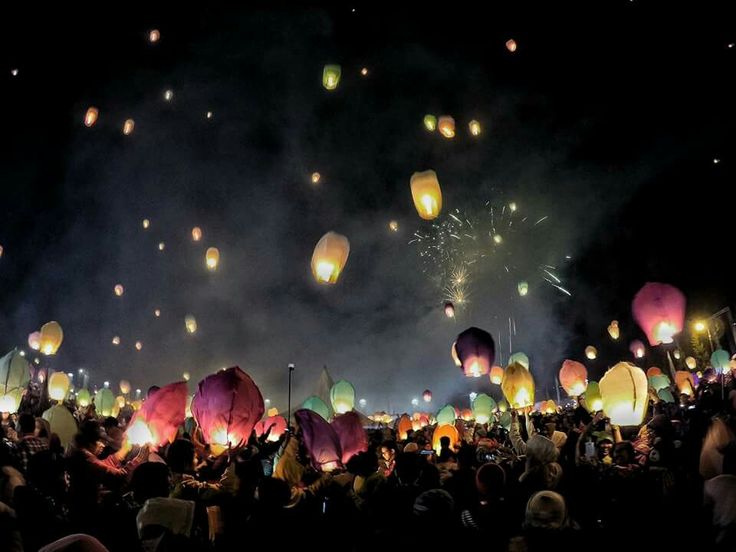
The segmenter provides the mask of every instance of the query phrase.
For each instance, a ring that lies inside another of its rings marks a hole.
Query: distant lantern
[[[95,396],[95,405],[97,414],[106,417],[111,416],[116,404],[116,400],[112,391],[106,387],[98,391]]]
[[[218,266],[220,254],[218,248],[214,247],[211,247],[206,250],[205,260],[207,269],[211,271],[215,271]]]
[[[40,331],[41,336],[40,341],[40,351],[46,355],[55,355],[62,343],[64,335],[61,327],[58,322],[52,321],[43,325]]]
[[[517,209],[517,205],[515,202],[511,202],[510,204],[509,202],[509,208],[511,212],[515,212]]]
[[[593,346],[587,346],[585,349],[585,353],[586,357],[590,360],[593,360],[597,358],[597,349]]]
[[[161,315],[161,310],[157,308],[157,309],[154,310],[154,316],[156,317],[160,317]]]
[[[119,386],[120,392],[121,394],[126,395],[130,392],[131,388],[130,382],[127,380],[123,379],[119,381]]]
[[[444,137],[449,139],[455,137],[455,123],[454,119],[450,116],[445,115],[440,117],[438,121],[438,129],[440,133]]]
[[[341,66],[334,64],[329,64],[324,66],[323,71],[323,77],[322,79],[323,87],[328,90],[335,90],[339,83],[341,75]]]
[[[501,384],[503,378],[504,370],[501,366],[496,365],[491,368],[490,375],[490,380],[492,384],[499,385]]]
[[[667,389],[671,383],[668,377],[662,374],[658,374],[647,378],[649,386],[650,387],[657,392],[663,389]]]
[[[586,408],[589,412],[596,412],[603,409],[603,404],[598,383],[594,381],[590,381],[586,387],[584,397]]]
[[[125,120],[123,127],[123,134],[127,136],[128,135],[132,134],[133,131],[135,126],[135,122],[134,120],[129,118]]]
[[[451,347],[451,356],[455,366],[460,367],[463,365],[458,357],[456,347],[456,342],[453,342],[452,346]]]
[[[689,356],[685,359],[685,363],[688,369],[693,370],[697,367],[697,362],[695,358],[691,356]]]
[[[613,320],[609,325],[607,329],[608,332],[610,336],[613,340],[618,340],[620,336],[620,331],[619,327],[618,322],[617,320]]]
[[[480,424],[488,423],[491,418],[493,412],[496,408],[496,404],[493,398],[484,393],[480,393],[472,402],[472,415],[476,422]]]
[[[446,302],[444,306],[444,312],[447,318],[454,318],[455,316],[455,310],[454,306],[452,302]]]
[[[507,50],[512,53],[516,52],[517,48],[517,44],[515,40],[514,39],[510,39],[506,41],[505,45]]]
[[[197,321],[193,315],[190,314],[185,316],[185,326],[187,333],[192,334],[196,333],[197,329]]]
[[[563,363],[559,373],[559,379],[560,383],[569,396],[575,397],[584,393],[587,387],[587,370],[582,363],[572,360],[566,359]]]
[[[720,374],[729,369],[730,358],[728,353],[722,349],[716,349],[712,354],[710,358],[710,363],[713,368],[716,372]]]
[[[496,245],[500,245],[503,243],[503,239],[502,235],[498,234],[495,234],[493,237],[493,241]]]
[[[278,408],[274,407],[267,409],[267,416],[269,417],[273,417],[279,415],[279,413]]]
[[[141,351],[142,349],[142,342],[140,341],[136,341],[135,344],[135,348],[137,351]]]
[[[91,401],[91,397],[90,393],[87,389],[83,388],[77,393],[76,400],[78,405],[85,408],[89,405]]]
[[[668,284],[649,282],[638,291],[632,303],[632,309],[634,318],[646,335],[652,347],[664,343],[672,343],[674,335],[682,331],[684,325],[686,302],[684,294],[678,289]]]
[[[206,113],[206,117],[207,119],[211,119],[213,116],[213,112],[211,111],[207,111]]]
[[[311,261],[311,268],[313,276],[317,282],[327,284],[335,284],[343,270],[347,262],[350,250],[349,240],[343,235],[330,231],[319,240],[314,249]]]
[[[352,384],[345,380],[340,380],[334,384],[330,390],[330,399],[333,410],[336,414],[343,414],[350,411],[354,408],[355,398],[355,390]]]
[[[471,327],[458,335],[455,344],[455,349],[462,368],[466,377],[480,377],[489,373],[495,359],[495,343],[491,335],[487,332],[481,329],[475,327]]]
[[[635,340],[630,343],[629,350],[631,351],[635,358],[639,359],[644,357],[646,351],[645,346],[640,340]]]
[[[116,284],[114,287],[114,291],[115,295],[119,297],[123,295],[124,293],[124,286],[120,284]]]
[[[437,127],[437,117],[431,114],[425,115],[423,120],[424,126],[427,131],[434,132]]]
[[[395,220],[391,220],[389,223],[389,229],[393,232],[398,232],[399,226],[398,222]]]
[[[527,282],[526,281],[523,281],[519,282],[517,287],[519,295],[523,297],[527,295],[528,294],[529,286]]]
[[[402,415],[399,419],[397,423],[396,429],[400,440],[406,440],[408,437],[408,431],[413,430],[412,419],[407,415]]]
[[[675,349],[673,352],[673,357],[677,360],[679,360],[681,357],[681,352],[679,349]]]
[[[512,363],[517,362],[523,366],[528,370],[530,367],[530,362],[529,358],[525,353],[521,352],[516,352],[511,355],[509,359],[508,365],[514,364]]]
[[[642,369],[628,362],[620,362],[606,372],[600,381],[599,386],[602,398],[603,410],[610,419],[612,424],[626,426],[636,426],[641,424],[645,416],[649,400],[648,393],[648,381],[646,375]]]
[[[202,236],[202,231],[200,227],[194,227],[191,232],[193,242],[198,242],[201,240]]]
[[[149,33],[149,42],[151,43],[155,43],[159,41],[160,37],[160,31],[156,29],[152,29]]]
[[[430,390],[428,389],[426,389],[423,393],[423,400],[427,403],[431,402],[432,398],[432,394]]]
[[[119,345],[120,345],[121,340],[119,336],[115,335],[117,336],[113,336],[112,340],[112,344],[116,346]]]
[[[417,172],[412,175],[410,181],[411,192],[415,207],[420,217],[425,220],[433,220],[439,215],[442,208],[442,194],[439,182],[435,171],[431,170],[421,172]]]
[[[159,242],[158,247],[159,251],[163,251],[165,248],[165,242]]]
[[[360,72],[362,76],[366,76],[368,75],[368,71],[367,67],[363,67]]]
[[[51,399],[58,401],[63,401],[69,389],[70,384],[70,380],[67,374],[63,372],[55,372],[49,377],[48,384],[48,392]]]
[[[150,223],[149,219],[143,219],[142,223],[142,227],[145,229],[148,229],[150,225]]]
[[[474,136],[479,136],[481,133],[481,127],[480,123],[476,120],[472,120],[469,124],[469,130],[471,135]]]
[[[171,101],[173,98],[173,92],[171,89],[167,89],[164,93],[164,97],[165,101]]]
[[[11,71],[11,75],[15,77],[16,76],[19,74],[19,70],[17,68],[13,68]]]
[[[315,412],[321,416],[326,420],[330,417],[330,410],[326,403],[320,398],[316,396],[311,396],[306,399],[302,405],[302,408]]]
[[[27,387],[31,377],[31,373],[29,365],[27,361],[16,348],[0,359],[0,412],[15,413],[20,405],[21,399]]]
[[[694,390],[695,384],[693,376],[690,372],[682,370],[675,372],[675,383],[677,387],[680,394],[684,394],[690,396],[694,395]]]
[[[519,363],[515,362],[506,368],[501,385],[504,396],[512,408],[516,409],[520,409],[534,404],[535,385],[533,377],[529,370]]]
[[[31,349],[36,351],[40,350],[41,342],[41,335],[39,331],[36,331],[29,334],[28,339],[28,344]]]
[[[436,416],[437,427],[444,425],[450,425],[454,423],[457,416],[457,413],[455,409],[452,405],[447,404],[442,407],[438,412]]]
[[[311,176],[311,181],[313,184],[317,184],[320,182],[321,178],[321,174],[318,172],[313,172]]]
[[[85,126],[91,127],[95,124],[97,120],[99,115],[99,110],[95,107],[89,107],[85,113],[84,122]]]

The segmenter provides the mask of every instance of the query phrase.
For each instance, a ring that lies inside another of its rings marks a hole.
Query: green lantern
[[[519,295],[521,296],[525,296],[528,294],[529,288],[528,282],[524,281],[520,281],[522,282],[519,282],[517,287]]]
[[[425,115],[423,120],[424,126],[427,131],[434,132],[437,127],[437,119],[435,115],[430,114]]]
[[[494,399],[485,393],[481,393],[474,399],[471,406],[473,413],[473,415],[477,423],[484,424],[489,421],[496,406]]]
[[[323,84],[324,88],[328,90],[332,90],[336,89],[339,83],[341,75],[341,66],[334,64],[329,64],[324,66],[323,73]]]
[[[66,447],[72,443],[74,437],[77,432],[77,425],[74,418],[67,408],[62,405],[57,404],[45,411],[42,415],[43,419],[49,422],[51,432],[57,434],[63,447]]]
[[[16,412],[21,400],[23,393],[27,386],[30,380],[30,372],[29,365],[25,358],[21,355],[17,349],[14,349],[0,359],[0,412],[8,412],[12,413]]]
[[[668,388],[663,388],[658,391],[657,394],[660,399],[666,403],[675,403],[674,398],[671,392]]]
[[[353,410],[355,399],[355,389],[347,380],[340,380],[332,386],[330,393],[330,399],[334,413],[342,414]]]
[[[729,368],[729,362],[730,360],[728,352],[722,349],[717,349],[711,354],[710,361],[711,365],[718,374],[722,373]]]
[[[88,407],[91,401],[91,396],[89,391],[85,387],[77,393],[77,404],[82,407]]]
[[[330,417],[330,411],[327,405],[323,400],[316,396],[312,396],[307,399],[303,402],[302,408],[310,410],[317,413],[321,416],[327,421]]]
[[[528,370],[530,365],[529,358],[525,353],[521,352],[517,352],[510,356],[508,364],[509,366],[516,362],[522,365]]]
[[[107,388],[103,388],[96,393],[95,400],[95,405],[97,414],[106,417],[111,416],[116,403],[113,392]]]
[[[585,404],[588,411],[592,413],[602,410],[603,404],[598,383],[594,381],[589,381],[584,394]]]
[[[657,392],[663,389],[667,389],[670,385],[670,379],[665,375],[660,374],[648,378],[649,382],[649,386]]]
[[[511,426],[512,420],[512,416],[510,412],[506,411],[501,413],[499,421],[500,425],[507,431],[509,431]]]
[[[437,414],[436,418],[438,427],[444,425],[448,424],[452,424],[455,422],[456,416],[455,408],[451,405],[447,404],[441,408]]]

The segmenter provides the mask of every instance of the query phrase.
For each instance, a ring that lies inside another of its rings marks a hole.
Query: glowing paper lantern
[[[173,98],[173,90],[169,89],[167,89],[164,93],[164,97],[165,101],[170,102]]]
[[[202,231],[200,227],[194,227],[191,232],[192,238],[193,241],[198,242],[201,240],[202,236]]]
[[[439,182],[435,171],[431,170],[420,172],[416,172],[411,176],[410,183],[410,187],[414,205],[420,217],[425,220],[433,220],[439,215],[442,208],[442,194]]]
[[[164,242],[160,242],[158,245],[158,247],[159,251],[163,251],[165,248],[165,244]]]
[[[454,425],[443,425],[436,428],[432,437],[432,446],[438,456],[441,450],[441,437],[449,437],[450,441],[450,449],[456,446],[460,440],[458,432]]]
[[[692,356],[688,356],[685,360],[686,365],[690,370],[694,370],[696,368],[697,364],[696,360]]]
[[[677,349],[673,351],[673,357],[678,360],[681,358],[681,353],[679,349]]]
[[[592,413],[603,409],[603,404],[598,383],[594,381],[590,381],[586,388],[584,397],[587,410]]]
[[[279,412],[277,408],[273,407],[267,410],[266,415],[269,417],[273,417],[278,416]]]
[[[479,136],[481,133],[481,127],[480,123],[476,120],[471,120],[469,124],[469,130],[471,135],[474,136]]]
[[[514,362],[506,368],[501,385],[502,391],[506,399],[512,408],[516,409],[520,409],[534,404],[534,400],[535,386],[533,377],[527,368],[518,362]]]
[[[511,355],[509,359],[508,365],[515,363],[519,363],[528,370],[530,366],[530,362],[528,356],[522,352],[518,352]]]
[[[599,383],[599,387],[602,399],[603,410],[614,425],[633,426],[641,424],[645,416],[648,404],[648,383],[646,375],[642,369],[628,362],[620,362],[606,372]]]
[[[427,403],[431,402],[432,398],[432,394],[430,390],[428,389],[426,389],[423,393],[423,400]]]
[[[40,351],[46,355],[54,355],[58,350],[63,340],[63,331],[58,322],[52,321],[43,325],[40,331],[41,336],[40,343]]]
[[[453,344],[451,348],[451,356],[455,365],[455,366],[460,367],[463,365],[458,357],[456,347],[456,342],[453,342]]]
[[[136,341],[134,346],[137,351],[141,351],[142,349],[142,342],[140,341]]]
[[[311,268],[313,276],[317,282],[327,284],[335,284],[344,268],[348,258],[350,250],[350,245],[348,239],[343,235],[330,231],[319,240],[314,249],[311,261]]]
[[[665,375],[659,374],[647,378],[650,387],[658,392],[662,389],[668,388],[670,384],[669,378]]]
[[[688,372],[683,370],[675,371],[675,383],[680,394],[685,394],[691,396],[694,394],[695,382],[692,374]]]
[[[339,83],[341,75],[341,66],[334,64],[329,64],[324,66],[323,71],[323,78],[322,80],[324,88],[328,90],[332,90],[336,89]]]
[[[160,317],[161,313],[161,310],[159,309],[155,309],[154,312],[155,317]]]
[[[311,181],[314,185],[315,184],[319,183],[321,176],[319,172],[313,172],[311,176]]]
[[[185,325],[187,333],[192,334],[196,333],[197,329],[197,321],[193,315],[186,315],[185,320]]]
[[[491,368],[490,375],[490,379],[491,383],[496,385],[500,385],[503,379],[504,369],[500,366],[495,365]]]
[[[107,388],[103,388],[96,393],[94,401],[97,414],[106,417],[111,416],[116,404],[115,396],[111,390]]]
[[[487,332],[481,329],[475,327],[471,327],[459,334],[455,343],[455,349],[462,368],[466,377],[480,377],[489,373],[495,359],[495,344],[491,335]]]
[[[229,445],[234,446],[247,441],[255,424],[264,414],[264,403],[259,389],[248,375],[236,366],[211,375],[200,381],[191,406],[193,416],[202,430],[205,440],[216,454],[223,452]]]
[[[610,336],[613,340],[618,340],[620,336],[620,330],[618,325],[618,321],[614,320],[609,324],[609,325],[607,329]]]
[[[330,399],[333,410],[336,414],[343,414],[352,410],[354,406],[355,398],[355,390],[352,384],[345,380],[340,380],[332,386],[330,393]]]
[[[585,392],[588,384],[587,379],[587,370],[582,363],[572,360],[566,359],[563,363],[559,373],[559,380],[562,386],[569,396],[574,397],[578,396]]]
[[[453,303],[449,302],[446,302],[444,306],[444,311],[445,315],[449,318],[454,318],[455,316],[455,309]]]
[[[28,344],[31,349],[36,351],[40,350],[41,344],[41,335],[39,331],[36,331],[29,334],[28,339]]]
[[[84,121],[85,126],[92,127],[96,122],[98,118],[99,112],[96,107],[89,107],[85,114]]]
[[[132,134],[133,131],[135,127],[135,123],[134,120],[129,118],[125,120],[122,131],[125,136]]]
[[[62,372],[55,372],[49,377],[48,384],[48,393],[50,398],[59,401],[63,401],[69,389],[70,381],[66,373]]]
[[[138,418],[130,423],[125,432],[125,438],[130,445],[139,446],[149,445],[155,443],[155,439],[149,427],[143,419]]]
[[[658,390],[657,395],[659,399],[666,403],[675,403],[674,398],[671,392],[668,388],[663,388],[663,389]]]
[[[208,270],[212,271],[216,270],[218,265],[220,256],[218,248],[214,247],[209,247],[206,252],[205,259]]]
[[[307,399],[303,402],[302,408],[314,411],[320,415],[326,420],[330,418],[330,410],[326,403],[320,398],[316,396],[312,396]]]
[[[435,115],[430,114],[425,115],[423,120],[424,126],[427,131],[434,132],[437,127],[437,119]]]
[[[159,41],[160,37],[160,31],[156,29],[154,29],[149,32],[149,42],[151,43],[155,43]]]
[[[129,381],[124,379],[121,379],[119,383],[119,387],[120,391],[123,395],[127,395],[130,391],[131,386]]]
[[[590,360],[593,360],[597,358],[597,349],[593,346],[587,346],[585,349],[585,353],[586,357]]]
[[[509,52],[514,53],[517,49],[517,44],[515,40],[513,39],[508,39],[505,44],[506,48]]]
[[[506,400],[502,399],[502,400],[498,402],[498,411],[502,413],[506,412],[509,410],[509,406]]]
[[[543,414],[555,414],[557,411],[557,406],[554,401],[550,399],[551,400],[544,401],[539,411]]]
[[[509,431],[513,420],[511,413],[507,411],[503,411],[499,417],[499,424],[507,431]]]
[[[398,222],[395,220],[393,220],[389,222],[389,229],[393,232],[398,232],[399,226]]]
[[[674,335],[682,331],[684,324],[686,301],[684,294],[676,288],[668,284],[648,282],[636,295],[632,303],[632,309],[634,318],[646,335],[652,347],[664,343],[672,343]]]
[[[175,382],[162,387],[148,398],[136,412],[131,420],[131,425],[142,420],[152,436],[149,443],[160,446],[172,442],[176,439],[178,429],[184,422],[186,417],[185,413],[188,393],[186,382]]]
[[[490,420],[493,412],[496,408],[496,404],[493,398],[484,393],[480,393],[472,402],[472,414],[477,423],[484,424]]]
[[[440,133],[444,137],[449,139],[455,137],[455,123],[454,119],[450,116],[441,116],[438,121],[438,128]]]
[[[629,350],[631,351],[635,358],[639,359],[644,357],[646,351],[645,346],[640,340],[635,340],[630,343]]]
[[[457,413],[454,407],[448,404],[442,407],[439,411],[436,416],[436,421],[438,426],[449,424],[453,424],[457,417]]]
[[[464,421],[467,422],[473,420],[474,416],[473,410],[472,409],[468,409],[466,408],[461,411],[459,416],[455,424],[457,429],[457,426],[460,421]]]
[[[647,377],[650,378],[657,375],[662,375],[662,374],[661,370],[657,367],[652,367],[648,368],[646,372]]]
[[[527,281],[522,281],[518,283],[517,287],[519,295],[523,297],[527,295],[529,290],[529,286]]]
[[[721,349],[716,349],[712,354],[710,358],[710,363],[713,368],[716,372],[720,374],[729,369],[729,363],[730,359],[729,355],[725,350]]]
[[[114,287],[114,292],[116,296],[122,296],[124,293],[124,289],[123,285],[119,284],[116,284]]]
[[[287,430],[287,422],[282,416],[274,415],[269,415],[268,417],[258,422],[254,427],[255,435],[259,438],[268,432],[267,442],[277,442]]]
[[[355,412],[348,412],[335,417],[330,424],[334,429],[339,439],[342,454],[341,459],[342,463],[346,464],[351,457],[357,454],[368,450],[368,439],[365,430],[363,429],[360,416]]]
[[[400,440],[406,440],[408,437],[408,431],[413,430],[413,426],[411,418],[406,415],[402,415],[399,419],[397,423],[397,432]]]
[[[333,427],[322,417],[313,411],[306,409],[300,409],[295,412],[294,417],[299,430],[306,450],[310,458],[312,466],[316,469],[325,472],[329,472],[341,466],[342,453],[339,438]]]
[[[0,359],[0,412],[16,413],[24,392],[31,378],[30,367],[28,363],[18,350],[14,349]]]
[[[84,408],[90,405],[91,400],[91,396],[89,391],[85,388],[82,388],[77,394],[76,400],[78,405]]]
[[[112,344],[117,346],[118,345],[120,344],[121,340],[119,336],[114,336],[112,339]]]
[[[57,435],[61,441],[61,445],[65,448],[72,443],[78,429],[77,424],[72,414],[62,405],[56,404],[42,413],[42,418],[49,422],[51,432]]]
[[[185,372],[182,373],[182,376],[183,380],[188,382],[190,379],[190,373],[185,371]]]
[[[142,223],[142,227],[145,229],[148,229],[150,225],[150,220],[148,219],[143,219]]]

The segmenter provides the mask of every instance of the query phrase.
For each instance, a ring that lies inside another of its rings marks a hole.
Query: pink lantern
[[[188,392],[186,382],[177,382],[165,386],[143,403],[141,407],[132,417],[125,433],[129,443],[138,445],[149,444],[162,446],[175,440],[179,426],[183,424],[185,419],[185,412]]]
[[[294,412],[295,419],[301,433],[304,444],[314,468],[322,471],[329,472],[341,466],[342,454],[340,440],[333,427],[318,414],[310,410],[301,409]]]
[[[559,373],[560,383],[570,397],[575,397],[584,393],[587,387],[587,370],[582,363],[567,359],[563,363]]]
[[[654,346],[664,343],[672,343],[674,335],[682,331],[684,326],[686,302],[684,294],[678,289],[668,284],[648,282],[636,295],[632,303],[632,309],[634,318],[646,335],[650,345]]]
[[[267,441],[272,442],[278,441],[287,429],[287,425],[286,420],[281,416],[275,415],[273,416],[269,416],[261,420],[255,424],[254,429],[256,436],[260,438],[264,434],[268,433]]]
[[[208,376],[199,383],[191,405],[191,412],[203,432],[205,440],[216,454],[224,452],[228,447],[247,442],[255,424],[264,414],[264,402],[259,389],[248,375],[236,366]]]
[[[641,340],[635,340],[630,343],[629,350],[631,351],[635,358],[639,359],[644,357],[646,350],[645,346]]]
[[[36,331],[29,334],[28,339],[28,344],[30,348],[36,351],[40,351],[41,339],[41,335],[39,331]]]
[[[490,370],[495,358],[495,344],[491,335],[487,332],[481,329],[475,327],[471,327],[459,334],[454,347],[459,361],[464,373],[468,377],[479,377],[489,374]]]
[[[342,463],[346,464],[351,457],[357,454],[368,450],[368,442],[367,435],[361,424],[360,416],[354,410],[337,416],[332,420],[331,425],[338,436],[342,452]]]

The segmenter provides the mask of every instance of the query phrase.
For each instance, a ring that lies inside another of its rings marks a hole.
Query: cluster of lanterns
[[[48,356],[55,355],[62,343],[64,335],[61,327],[59,323],[54,320],[43,325],[39,331],[33,332],[28,336],[28,344],[31,349],[38,351]]]
[[[426,114],[423,119],[423,125],[428,132],[438,131],[444,137],[448,139],[454,138],[456,134],[456,124],[453,117],[449,115],[442,115],[439,118],[432,114]],[[473,118],[468,124],[468,130],[470,135],[476,137],[482,133],[481,123]]]

